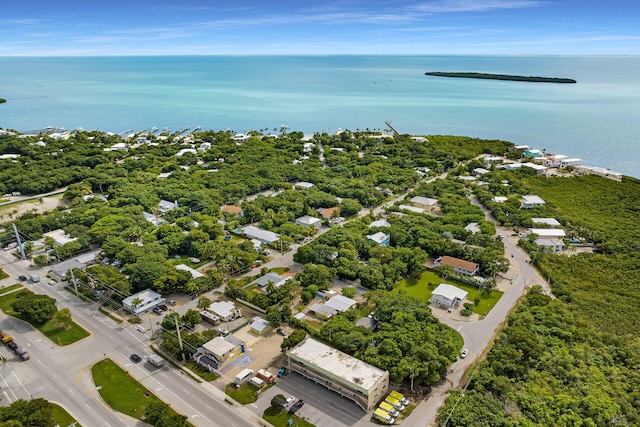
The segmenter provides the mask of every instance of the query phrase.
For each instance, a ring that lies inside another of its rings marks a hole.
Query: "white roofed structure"
[[[353,401],[365,411],[373,409],[378,402],[383,399],[388,390],[389,384],[389,373],[347,354],[309,338],[287,353],[289,368],[290,372],[297,372],[305,377],[323,385],[333,391]]]

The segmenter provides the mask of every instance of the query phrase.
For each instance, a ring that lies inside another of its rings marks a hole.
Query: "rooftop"
[[[543,224],[548,225],[553,227],[562,225],[559,221],[554,218],[531,218],[532,222],[535,224]]]
[[[472,271],[476,268],[478,264],[468,261],[449,256],[443,256],[438,263],[442,264],[468,271]]]
[[[438,203],[437,199],[419,196],[414,196],[416,197],[411,198],[411,202],[414,203],[421,204],[427,206],[432,206]]]
[[[464,301],[469,293],[452,285],[442,283],[433,290],[432,295],[439,295],[451,300],[458,299]]]
[[[375,220],[377,221],[373,221],[369,226],[369,228],[376,227],[389,227],[391,226],[390,223],[385,220]]]
[[[367,391],[375,385],[382,377],[386,375],[386,371],[380,369],[317,341],[312,339],[308,339],[297,347],[286,354],[295,359],[301,359],[320,370],[333,377],[338,377],[351,384],[354,388]]]
[[[197,278],[206,276],[204,274],[184,264],[180,264],[175,266],[176,269],[189,272],[193,278]]]

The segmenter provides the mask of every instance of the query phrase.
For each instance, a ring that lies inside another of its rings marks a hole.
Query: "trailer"
[[[20,346],[14,341],[12,336],[0,330],[0,340],[20,358],[21,360],[26,361],[30,359],[30,356],[27,350]]]

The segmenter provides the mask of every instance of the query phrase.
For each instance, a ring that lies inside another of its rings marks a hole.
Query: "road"
[[[514,277],[512,282],[496,305],[483,319],[476,321],[460,321],[450,318],[445,311],[436,308],[432,309],[433,314],[441,321],[459,332],[464,340],[464,346],[470,351],[466,359],[459,359],[451,365],[444,382],[432,388],[429,398],[417,407],[402,425],[409,427],[415,427],[436,426],[436,419],[438,411],[443,404],[451,389],[460,387],[463,374],[483,353],[492,344],[498,329],[528,287],[535,285],[541,285],[547,295],[552,295],[546,280],[536,271],[528,261],[529,257],[517,244],[518,238],[511,235],[514,230],[502,227],[473,196],[470,201],[481,208],[485,214],[485,218],[496,225],[497,233],[502,235],[505,248],[505,254],[510,261],[510,275]]]
[[[91,336],[67,347],[58,347],[29,325],[0,313],[0,327],[12,335],[19,344],[27,348],[31,356],[29,361],[23,362],[4,348],[0,349],[9,360],[0,371],[0,383],[2,387],[3,404],[9,404],[19,398],[26,399],[40,397],[61,404],[84,426],[140,426],[139,421],[110,410],[99,396],[90,374],[91,366],[106,357],[111,358],[150,390],[180,413],[188,416],[192,424],[198,427],[263,425],[259,417],[243,407],[231,406],[224,402],[225,394],[206,383],[196,383],[181,371],[169,366],[157,370],[147,363],[134,364],[129,357],[133,352],[147,357],[152,354],[150,347],[151,326],[118,324],[98,311],[98,304],[83,302],[65,290],[61,285],[51,286],[45,282],[24,284],[32,290],[56,298],[58,308],[69,307],[75,321],[91,332]],[[15,283],[18,275],[31,273],[35,269],[29,269],[27,262],[18,260],[3,250],[0,254],[0,265],[12,278],[5,279],[0,283],[5,286]]]

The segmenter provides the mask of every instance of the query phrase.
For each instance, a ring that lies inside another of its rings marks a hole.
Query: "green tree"
[[[20,399],[4,407],[0,407],[0,425],[4,427],[54,427],[56,424],[50,403],[46,400],[41,398],[37,398],[28,401]]]
[[[297,276],[302,286],[306,287],[310,285],[316,285],[318,289],[327,290],[335,278],[335,274],[326,266],[321,264],[317,265],[308,263],[304,265],[303,270]]]
[[[276,394],[271,400],[271,406],[275,408],[280,410],[283,409],[286,403],[286,399],[284,395],[280,394]]]
[[[286,351],[296,346],[306,338],[307,332],[299,329],[294,331],[286,338],[285,338],[281,344],[282,351]]]
[[[12,309],[28,322],[36,324],[41,324],[53,318],[53,317],[57,311],[55,299],[44,295],[35,294],[30,291],[21,291],[16,295],[18,298],[12,305]]]
[[[201,322],[202,318],[198,310],[193,309],[189,309],[185,314],[181,316],[181,320],[186,324],[191,327],[192,327]]]
[[[356,289],[353,287],[344,287],[346,288],[342,288],[342,295],[349,298],[352,298],[356,296]]]
[[[197,303],[197,307],[200,309],[204,309],[208,308],[211,304],[213,302],[209,298],[205,296],[200,296]]]
[[[72,314],[69,308],[65,307],[57,311],[54,317],[57,322],[66,324],[67,323],[72,320]]]
[[[282,320],[282,315],[280,311],[277,307],[274,306],[267,308],[266,319],[269,323],[269,324],[272,328],[276,328],[279,327]]]
[[[41,254],[34,257],[33,260],[34,264],[41,266],[48,265],[49,263],[49,259],[48,255]]]

